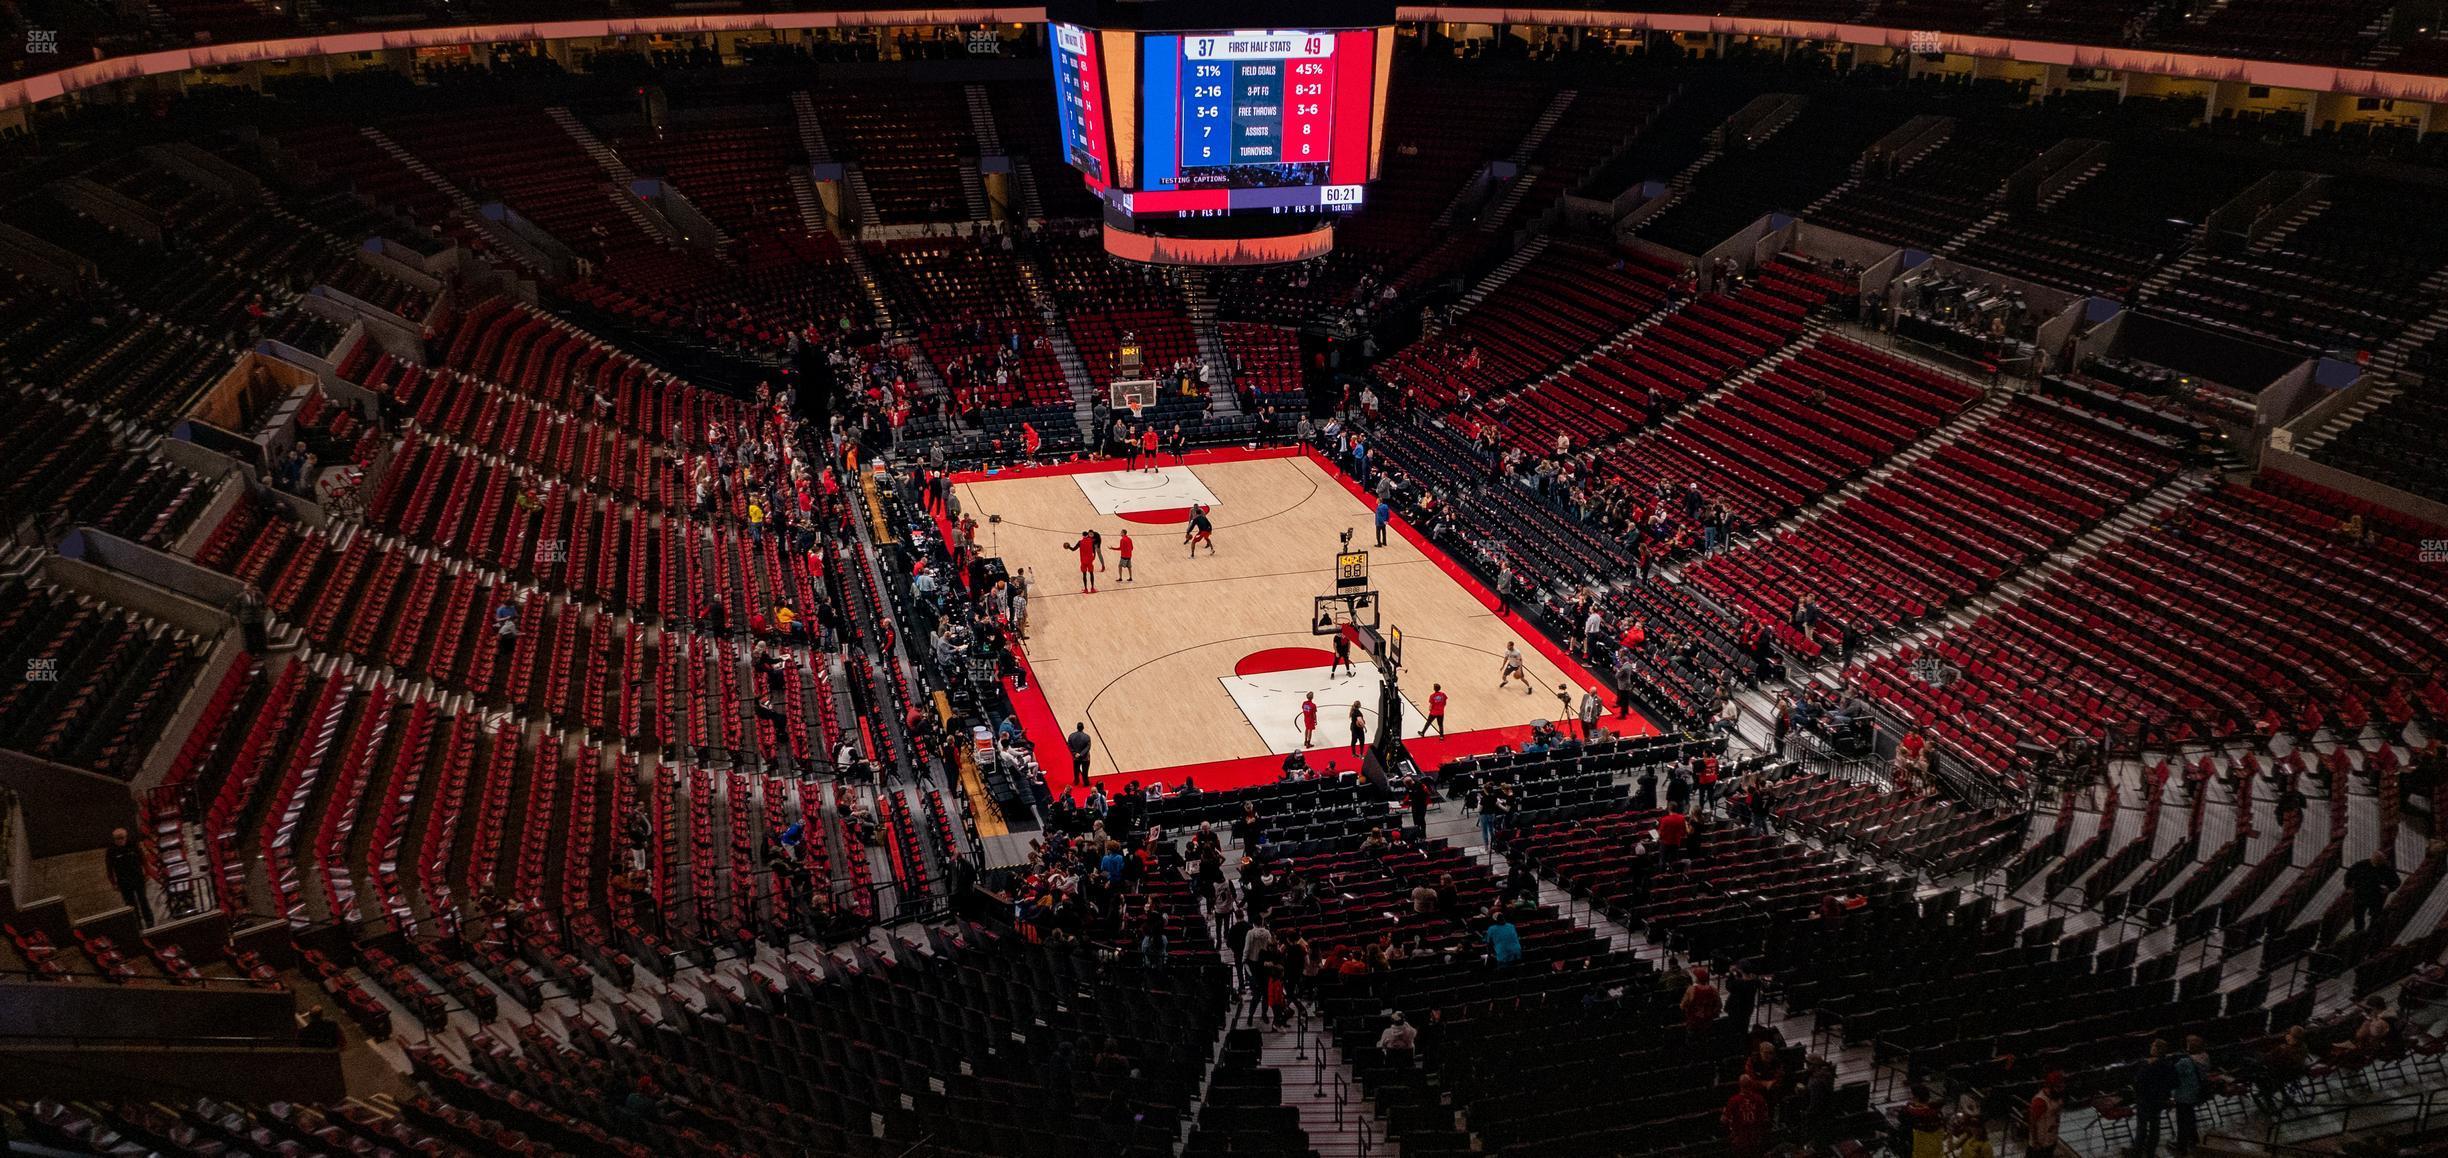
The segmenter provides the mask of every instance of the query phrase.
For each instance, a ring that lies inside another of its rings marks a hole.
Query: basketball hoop
[[[1115,411],[1127,410],[1134,422],[1141,421],[1147,408],[1153,405],[1157,394],[1157,382],[1147,379],[1118,379],[1110,383],[1108,404]]]

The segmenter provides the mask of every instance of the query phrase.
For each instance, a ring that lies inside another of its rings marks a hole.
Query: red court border
[[[1392,528],[1582,690],[1596,693],[1608,711],[1601,729],[1621,735],[1656,735],[1660,729],[1642,713],[1624,710],[1613,691],[1520,614],[1507,608],[1468,570],[1399,515],[1391,521]],[[1069,776],[1068,731],[1053,712],[1022,647],[1014,652],[1029,681],[1024,689],[1008,678],[1003,682],[1017,720],[1036,749],[1051,791],[1076,795],[1083,790],[1065,786]],[[1186,776],[1195,779],[1202,790],[1219,790],[1279,780],[1283,756],[1264,754],[1130,772],[1093,773],[1091,780],[1113,786],[1132,780],[1178,786]],[[1488,753],[1503,745],[1520,746],[1531,737],[1528,725],[1513,725],[1424,738],[1405,738],[1406,749],[1423,769],[1433,771],[1449,760]],[[1305,446],[1223,447],[1192,451],[1174,461],[1183,466],[1306,457],[1372,512],[1377,499],[1314,448]],[[1059,463],[992,470],[953,472],[952,485],[1102,472],[1117,469],[1117,459],[1091,456]],[[1316,770],[1352,771],[1359,765],[1344,746],[1310,748],[1310,764]],[[934,516],[946,542],[953,536],[949,520],[941,512]]]

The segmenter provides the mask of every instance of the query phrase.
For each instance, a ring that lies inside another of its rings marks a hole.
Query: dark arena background
[[[1057,0],[1043,7],[807,9],[739,0],[10,0],[0,13],[0,1123],[13,1154],[1355,1157],[2448,1154],[2448,850],[2436,818],[2448,679],[2448,39],[2440,0],[1751,0],[1497,9],[1350,1]]]

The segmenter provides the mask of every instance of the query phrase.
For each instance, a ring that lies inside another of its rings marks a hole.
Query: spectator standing
[[[1703,967],[1696,966],[1690,971],[1691,983],[1684,991],[1680,1004],[1686,1031],[1696,1037],[1704,1032],[1723,1013],[1721,993],[1711,981],[1709,972]]]
[[[2189,1154],[2199,1142],[2198,1110],[2207,1093],[2209,1070],[2205,1060],[2206,1048],[2203,1039],[2196,1035],[2186,1038],[2186,1051],[2172,1055],[2171,1062],[2174,1079],[2170,1096],[2175,1122],[2175,1151],[2180,1154]]]
[[[1497,910],[1483,935],[1495,964],[1501,968],[1517,964],[1521,961],[1522,949],[1517,930],[1503,910]]]
[[[2026,1152],[2032,1155],[2053,1158],[2065,1153],[2059,1139],[2066,1076],[2060,1071],[2051,1071],[2045,1077],[2027,1106],[2025,1136]]]
[[[2374,851],[2369,860],[2356,864],[2347,870],[2345,883],[2354,901],[2353,919],[2356,932],[2362,934],[2371,922],[2381,915],[2389,895],[2401,884],[2400,876],[2385,850]]]
[[[1757,1082],[1746,1076],[1739,1081],[1736,1093],[1730,1097],[1721,1115],[1727,1134],[1729,1152],[1737,1158],[1759,1158],[1768,1152],[1770,1118],[1768,1103]]]
[[[1092,742],[1085,730],[1084,721],[1075,722],[1075,729],[1069,736],[1067,742],[1073,765],[1075,787],[1087,786],[1090,782],[1089,774]]]
[[[2149,1044],[2147,1057],[2136,1070],[2133,1082],[2136,1140],[2136,1152],[2143,1158],[2152,1158],[2157,1154],[2163,1127],[2163,1118],[2169,1107],[2176,1083],[2176,1073],[2167,1042],[2163,1039],[2153,1039]]]
[[[141,847],[135,844],[128,829],[121,827],[111,830],[110,844],[106,847],[104,865],[107,877],[126,905],[137,913],[141,926],[153,925],[153,914],[147,893],[148,882],[143,863]]]

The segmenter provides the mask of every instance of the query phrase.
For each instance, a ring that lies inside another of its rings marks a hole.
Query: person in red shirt
[[[1635,618],[1624,629],[1617,641],[1619,649],[1626,651],[1636,651],[1644,645],[1646,637],[1645,628],[1642,620]]]
[[[1159,445],[1159,437],[1152,424],[1141,433],[1140,447],[1150,472],[1158,471],[1160,467],[1158,455]]]
[[[1659,818],[1657,831],[1659,845],[1668,858],[1678,858],[1689,834],[1689,821],[1680,811],[1668,811]]]
[[[1770,1135],[1770,1109],[1756,1081],[1746,1076],[1740,1080],[1737,1091],[1727,1102],[1722,1115],[1727,1134],[1729,1151],[1738,1158],[1756,1158],[1767,1153]]]
[[[1078,554],[1081,576],[1082,592],[1094,594],[1097,545],[1093,536],[1084,530],[1075,543],[1065,545],[1067,549],[1075,550]]]
[[[1116,545],[1118,562],[1117,573],[1118,581],[1127,582],[1135,581],[1133,568],[1134,544],[1126,527],[1120,533]]]
[[[1709,972],[1704,968],[1696,966],[1690,972],[1691,984],[1686,988],[1680,1007],[1687,1032],[1698,1035],[1722,1014],[1722,996],[1711,980]]]
[[[1447,735],[1445,714],[1449,696],[1442,691],[1441,684],[1432,684],[1432,691],[1429,697],[1426,718],[1419,736],[1424,737],[1432,727],[1440,736]]]
[[[1299,721],[1303,730],[1303,748],[1311,747],[1318,720],[1318,708],[1314,698],[1314,692],[1306,695],[1299,711]]]

